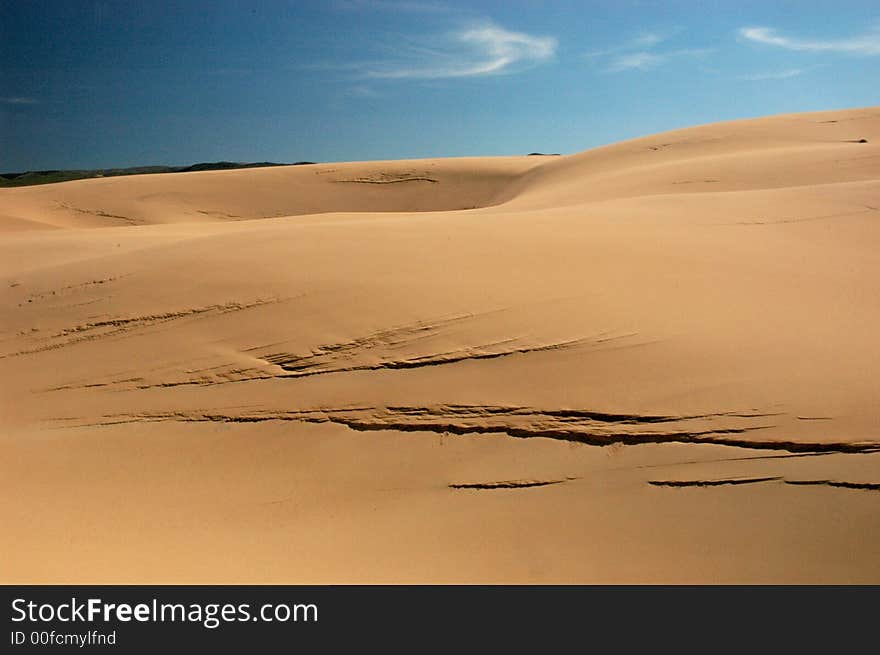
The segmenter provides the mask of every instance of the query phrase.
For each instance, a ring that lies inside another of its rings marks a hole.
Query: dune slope
[[[356,163],[118,178],[0,190],[0,368],[3,465],[0,581],[9,582],[880,582],[875,546],[880,538],[880,342],[880,107],[720,123],[646,137],[569,156]]]
[[[151,174],[65,182],[44,187],[26,187],[3,190],[4,201],[0,224],[1,230],[20,230],[24,227],[45,228],[61,227],[70,228],[129,226],[170,223],[223,222],[343,211],[415,212],[466,209],[492,204],[497,194],[514,178],[540,163],[543,158],[529,157],[487,158],[323,164],[164,174]]]

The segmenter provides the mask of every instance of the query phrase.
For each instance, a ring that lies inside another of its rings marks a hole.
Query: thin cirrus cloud
[[[608,70],[612,72],[618,72],[628,70],[647,70],[657,66],[666,60],[663,55],[647,52],[635,52],[618,56],[609,64]]]
[[[690,57],[697,57],[711,53],[713,49],[703,48],[682,49],[659,51],[654,47],[677,35],[681,30],[677,29],[670,31],[662,32],[658,31],[650,32],[644,32],[633,38],[615,47],[586,53],[585,58],[604,61],[604,68],[606,72],[645,71],[659,67],[677,58]]]
[[[669,38],[669,34],[648,32],[640,35],[633,39],[631,43],[634,47],[647,48],[652,47]]]
[[[712,53],[714,49],[704,48],[698,49],[683,49],[659,53],[643,51],[629,53],[615,57],[605,69],[609,72],[620,72],[632,70],[646,71],[667,63],[674,58],[689,57],[698,57]]]
[[[805,71],[804,69],[796,68],[791,69],[744,75],[739,76],[737,79],[748,81],[778,80],[791,78],[802,75]]]
[[[663,32],[658,31],[648,32],[642,32],[635,37],[619,45],[609,48],[588,52],[583,55],[587,58],[599,58],[623,53],[646,50],[651,48],[668,39],[679,30],[675,31]]]
[[[816,40],[791,37],[780,35],[776,29],[765,27],[744,27],[739,30],[739,35],[748,40],[757,43],[774,46],[793,51],[838,53],[858,55],[880,55],[880,27],[864,34],[848,38],[827,40]]]
[[[486,21],[443,36],[431,47],[415,46],[402,53],[403,58],[368,66],[364,73],[365,77],[374,79],[423,80],[475,77],[510,73],[548,61],[555,56],[557,45],[556,38],[549,36],[538,36],[522,32],[510,31],[490,21]]]

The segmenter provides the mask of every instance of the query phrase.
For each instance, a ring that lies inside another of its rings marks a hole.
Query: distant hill
[[[63,182],[82,179],[146,174],[187,172],[295,165],[313,164],[314,162],[302,161],[291,164],[268,162],[243,163],[237,162],[220,161],[198,163],[187,166],[152,166],[106,169],[80,170],[53,170],[31,171],[16,173],[0,173],[0,187],[15,187]]]

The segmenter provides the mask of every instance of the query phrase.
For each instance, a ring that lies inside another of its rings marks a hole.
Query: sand
[[[0,467],[0,582],[24,583],[880,583],[880,254],[880,107],[735,121],[669,132],[570,155],[363,162],[109,178],[0,190]]]

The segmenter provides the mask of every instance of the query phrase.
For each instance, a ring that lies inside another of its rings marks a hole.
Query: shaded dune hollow
[[[0,582],[219,583],[879,583],[880,388],[880,107],[722,122],[654,135],[567,155],[356,162],[119,177],[0,189],[0,462]]]

